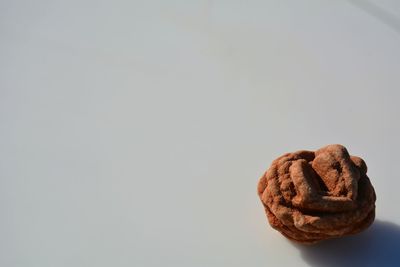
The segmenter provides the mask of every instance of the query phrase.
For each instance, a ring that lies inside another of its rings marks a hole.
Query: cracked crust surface
[[[371,225],[375,217],[375,203],[376,197],[374,189],[367,175],[367,166],[361,158],[354,156],[350,156],[345,147],[341,145],[336,144],[326,146],[314,152],[304,150],[285,154],[273,161],[270,167],[260,179],[258,185],[258,194],[264,206],[268,220],[272,227],[280,232],[289,239],[302,243],[314,243],[326,239],[355,234],[364,230]]]

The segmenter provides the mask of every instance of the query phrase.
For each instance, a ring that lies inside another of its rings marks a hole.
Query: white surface
[[[361,258],[371,256],[377,243],[385,248],[384,234],[398,249],[400,216],[396,203],[400,203],[398,166],[399,158],[400,7],[397,1],[359,2],[353,1],[0,1],[0,8],[0,266],[317,266],[348,266],[376,266],[384,258],[376,256],[369,263]],[[369,167],[369,175],[377,192],[377,219],[393,223],[390,227],[379,221],[371,231],[347,242],[331,243],[309,250],[294,246],[269,227],[256,193],[257,180],[274,158],[284,153],[300,149],[315,149],[330,143],[343,143],[352,154],[364,157]],[[390,256],[397,260],[392,248]]]

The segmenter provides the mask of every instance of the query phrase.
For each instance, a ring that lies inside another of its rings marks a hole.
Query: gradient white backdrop
[[[398,165],[400,161],[399,89],[400,79],[400,4],[396,1],[221,1],[1,1],[0,7],[0,266],[10,267],[97,266],[321,266],[321,262],[305,256],[303,250],[287,241],[267,224],[262,206],[256,194],[257,181],[273,159],[286,152],[302,149],[313,150],[330,143],[342,143],[353,154],[363,157],[369,166],[369,175],[377,193],[377,220],[400,224],[398,205],[400,201]]]

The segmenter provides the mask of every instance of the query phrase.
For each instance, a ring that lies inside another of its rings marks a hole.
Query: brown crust
[[[270,167],[260,179],[258,185],[258,194],[264,206],[268,220],[272,227],[291,240],[302,243],[314,243],[322,240],[359,233],[371,225],[375,217],[375,203],[376,197],[374,189],[367,175],[367,166],[361,158],[349,155],[345,147],[341,145],[328,145],[314,152],[302,150],[292,153],[288,153],[274,160]]]

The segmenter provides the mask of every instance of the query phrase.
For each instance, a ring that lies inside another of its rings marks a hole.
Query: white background
[[[337,266],[393,266],[399,260],[400,234],[399,192],[400,128],[399,122],[400,46],[400,4],[396,1],[158,1],[3,1],[0,7],[0,266],[75,266]],[[291,244],[269,226],[256,193],[257,182],[272,160],[284,153],[302,149],[313,150],[330,143],[340,143],[347,147],[350,153],[364,158],[369,168],[369,175],[377,193],[377,221],[371,229],[358,236],[305,248]]]

